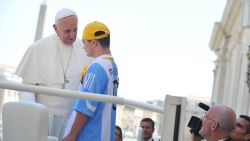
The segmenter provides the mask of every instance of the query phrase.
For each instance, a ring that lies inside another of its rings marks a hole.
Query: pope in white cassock
[[[49,87],[66,89],[73,90],[78,90],[81,78],[80,74],[84,67],[90,63],[91,59],[87,57],[84,51],[82,41],[77,38],[77,27],[78,19],[76,13],[72,10],[64,8],[57,12],[55,19],[55,23],[53,26],[56,33],[40,40],[31,45],[26,52],[19,65],[15,73],[22,78],[23,83],[36,85]],[[49,135],[56,136],[61,140],[67,121],[69,115],[72,107],[73,99],[69,98],[60,97],[37,94],[26,92],[22,92],[20,95],[20,101],[28,101],[40,103],[46,106],[49,110]]]

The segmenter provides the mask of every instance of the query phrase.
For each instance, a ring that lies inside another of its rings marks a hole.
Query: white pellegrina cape
[[[41,86],[44,86],[58,88],[62,88],[62,84],[64,83],[64,74],[66,70],[66,77],[69,81],[64,88],[72,90],[78,90],[81,78],[80,74],[83,69],[84,65],[88,65],[91,61],[87,56],[83,48],[82,40],[78,39],[73,43],[73,49],[71,52],[71,47],[64,45],[56,34],[52,35],[38,41],[29,47],[19,65],[16,71],[16,74],[23,79],[23,83],[33,84],[37,84]],[[69,98],[57,97],[53,97],[45,95],[36,95],[36,102],[46,105],[49,109],[50,113],[54,113],[56,114],[63,115],[68,114],[72,105],[73,100]]]

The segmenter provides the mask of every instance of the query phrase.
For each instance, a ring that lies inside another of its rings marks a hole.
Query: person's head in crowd
[[[250,141],[250,117],[246,115],[240,115],[240,116],[237,120],[236,127],[231,133],[231,135],[232,141]]]
[[[118,126],[116,124],[115,131],[115,141],[122,141],[123,139],[122,129]]]
[[[84,44],[84,48],[87,55],[87,56],[96,58],[97,57],[103,54],[111,54],[110,47],[110,31],[108,27],[103,23],[98,21],[94,21],[86,25],[83,32],[82,40]]]
[[[74,41],[75,41],[77,36],[78,22],[78,18],[75,12],[69,9],[64,8],[57,12],[57,13],[55,17],[55,24],[53,25],[54,29],[58,36],[61,41],[62,42],[67,45],[72,45]]]
[[[144,141],[147,141],[151,139],[155,129],[154,126],[155,125],[154,121],[150,118],[143,118],[140,123],[140,126],[143,130],[143,137]]]
[[[232,131],[236,126],[236,115],[234,111],[230,108],[224,105],[219,104],[215,104],[217,105],[212,106],[203,117],[202,120],[202,126],[200,131],[199,132],[200,135],[204,137],[207,141],[212,141],[229,138]]]

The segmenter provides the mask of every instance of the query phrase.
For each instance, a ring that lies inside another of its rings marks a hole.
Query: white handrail
[[[163,113],[163,107],[161,107],[146,103],[138,101],[126,99],[122,97],[114,96],[110,96],[93,93],[91,93],[81,92],[69,90],[65,90],[54,88],[45,87],[32,85],[25,84],[11,81],[5,80],[0,80],[0,88],[21,91],[33,92],[34,93],[47,95],[60,96],[65,97],[78,98],[91,100],[103,102],[113,103],[121,105],[127,105],[132,106],[159,113]]]

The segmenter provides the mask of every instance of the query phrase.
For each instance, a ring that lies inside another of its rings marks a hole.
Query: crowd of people
[[[15,73],[22,78],[22,83],[40,86],[72,90],[91,93],[113,96],[117,96],[118,80],[118,70],[110,49],[110,30],[104,23],[97,21],[91,22],[85,26],[82,35],[82,39],[77,39],[78,19],[77,15],[72,9],[63,8],[56,13],[55,22],[53,26],[55,33],[37,41],[30,46],[23,57]],[[49,135],[58,137],[60,141],[92,141],[96,140],[101,141],[122,141],[123,137],[122,130],[119,126],[115,125],[116,113],[116,105],[111,103],[97,102],[97,101],[50,96],[26,92],[20,93],[20,101],[41,103],[47,107],[49,111]],[[208,141],[250,141],[250,117],[246,115],[241,115],[236,121],[236,114],[232,109],[224,105],[217,104],[211,107],[202,118],[202,127],[198,134],[192,133],[192,141],[199,141],[204,138]],[[140,123],[143,133],[143,141],[157,141],[153,137],[154,129],[154,121],[150,118],[143,118]]]

